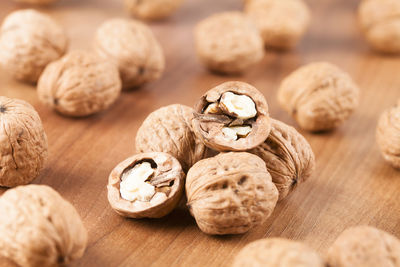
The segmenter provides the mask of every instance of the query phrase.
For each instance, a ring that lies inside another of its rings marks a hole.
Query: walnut
[[[232,152],[228,153],[222,153],[212,158],[205,159],[198,162],[188,171],[186,182],[186,186],[187,204],[199,227],[204,233],[221,235],[226,234],[238,234],[247,232],[250,229],[263,223],[271,214],[275,207],[278,197],[278,191],[272,182],[271,177],[262,159],[252,154],[244,152]]]
[[[121,19],[112,19],[103,23],[97,31],[94,44],[95,49],[98,54],[105,59],[109,59],[115,63],[119,69],[122,81],[123,89],[129,89],[159,79],[163,72],[165,67],[165,61],[162,49],[148,26],[138,21]]]
[[[378,123],[376,135],[377,141],[384,159],[391,164],[394,168],[400,169],[400,100],[397,105],[388,109],[381,115]]]
[[[48,186],[40,185],[30,185],[26,186],[20,186],[5,192],[0,198],[0,258],[3,257],[19,266],[25,266],[40,267],[65,265],[82,256],[85,250],[87,242],[87,232],[78,213],[72,205],[61,197],[58,193]]]
[[[196,134],[208,147],[220,151],[242,151],[256,147],[265,141],[269,134],[271,128],[267,102],[262,94],[256,88],[246,83],[233,81],[231,82],[226,82],[212,89],[205,93],[195,106],[194,111],[193,127]]]
[[[278,49],[289,49],[293,47],[297,44],[308,28],[310,21],[310,12],[306,4],[301,0],[254,0],[245,2],[245,13],[252,19],[259,29],[265,45],[266,47],[270,47]]]
[[[177,10],[182,4],[184,0],[125,0],[125,6],[129,13],[139,18],[147,20],[158,20],[163,19],[169,16]]]
[[[261,60],[264,54],[263,43],[259,32],[254,24],[240,12],[226,12],[213,15],[203,20],[196,26],[195,37],[196,48],[198,56],[203,64],[213,71],[224,73],[233,74],[244,72],[248,68]]]
[[[270,134],[264,143],[248,152],[255,154],[260,157],[265,161],[268,170],[272,176],[272,180],[276,186],[279,192],[279,200],[283,199],[299,184],[307,180],[312,174],[315,167],[315,159],[314,154],[307,140],[298,132],[293,127],[289,126],[282,122],[272,119],[271,122],[271,130]]]
[[[40,101],[62,114],[69,116],[85,116],[99,112],[108,108],[116,101],[120,94],[121,88],[121,82],[117,68],[112,63],[97,56],[89,52],[79,51],[74,51],[67,54],[59,60],[48,65],[39,80],[37,90]]]
[[[57,0],[14,0],[15,2],[31,4],[44,5],[52,3],[56,1]]]
[[[278,92],[278,101],[284,109],[296,119],[301,128],[310,131],[322,131],[331,130],[337,127],[345,121],[353,112],[358,105],[359,99],[359,90],[356,84],[352,80],[350,76],[332,64],[324,62],[319,62],[306,65],[295,71],[283,80]]]
[[[272,267],[278,267],[282,266],[293,267],[326,267],[321,257],[313,250],[304,244],[294,241],[278,238],[265,238],[250,243],[243,248],[236,256],[232,265],[232,267],[248,267],[246,266],[259,267],[265,266]]]
[[[30,104],[22,100],[8,98],[0,95],[0,120],[1,124],[0,133],[0,186],[8,187],[12,187],[29,183],[38,176],[40,172],[43,168],[48,155],[48,149],[47,138],[43,128],[42,123],[38,114]]]
[[[386,53],[400,53],[400,28],[398,22],[398,18],[400,15],[400,2],[397,0],[363,0],[359,6],[358,13],[358,19],[363,33],[368,43],[374,50]]]
[[[390,234],[376,228],[367,226],[360,226],[346,229],[336,240],[329,249],[327,255],[327,263],[329,267],[399,267],[400,265],[400,240]]]
[[[159,109],[151,113],[145,120],[137,132],[136,141],[136,150],[141,153],[146,152],[165,152],[170,154],[177,159],[181,163],[182,167],[185,172],[196,162],[212,154],[212,151],[206,148],[202,142],[193,133],[191,123],[193,115],[193,109],[184,105],[174,104]]]
[[[152,152],[135,155],[118,164],[110,174],[108,186],[108,199],[113,209],[118,213],[123,216],[134,218],[159,218],[164,216],[171,212],[177,205],[183,194],[184,184],[184,174],[180,164],[177,159],[166,153],[160,152]]]
[[[19,80],[32,83],[36,83],[44,68],[51,62],[61,57],[67,51],[67,39],[63,29],[50,17],[34,10],[29,9],[25,10],[15,11],[6,17],[0,29],[0,61],[6,71],[7,71],[15,78]]]

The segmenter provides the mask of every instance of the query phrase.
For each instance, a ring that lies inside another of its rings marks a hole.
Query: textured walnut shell
[[[327,254],[326,261],[329,267],[400,267],[400,240],[393,236],[381,230],[367,226],[359,226],[345,230],[336,240],[329,249]]]
[[[210,16],[202,21],[196,26],[195,33],[195,41],[197,54],[202,63],[210,70],[223,73],[234,74],[243,72],[247,69],[261,60],[264,54],[263,42],[256,27],[249,19],[239,12],[225,12]]]
[[[152,81],[156,80],[161,77],[165,67],[165,59],[161,47],[148,26],[138,21],[121,19],[112,19],[103,23],[98,29],[96,33],[94,44],[95,51],[102,57],[110,60],[119,67],[123,88],[128,89],[139,86]]]
[[[394,168],[400,169],[400,100],[399,104],[385,111],[381,116],[378,123],[376,135],[377,141],[384,159],[391,164]]]
[[[348,119],[358,105],[359,99],[359,90],[356,84],[352,80],[350,76],[332,64],[324,62],[318,62],[306,65],[298,69],[284,79],[278,91],[278,101],[283,108],[296,119],[301,128],[310,131],[322,131],[331,130],[337,127]]]
[[[9,72],[16,79],[32,83],[36,83],[44,69],[50,62],[58,59],[66,53],[68,42],[63,29],[50,17],[34,10],[28,9],[13,12],[5,18],[0,29],[0,62],[5,70]]]
[[[196,135],[204,142],[206,146],[218,151],[242,151],[254,148],[264,142],[270,133],[271,125],[268,110],[268,105],[264,97],[255,87],[243,82],[234,81],[232,82],[226,82],[213,88],[204,94],[196,104],[194,108],[195,115],[193,121],[193,128]],[[226,124],[222,122],[208,119],[208,117],[201,116],[204,109],[208,104],[218,101],[224,92],[232,92],[239,95],[245,95],[251,98],[256,105],[257,114],[256,116],[256,120],[251,122],[252,130],[248,136],[234,141],[226,139],[221,130]]]
[[[102,59],[98,56],[89,52],[79,51],[74,51],[67,54],[59,60],[48,65],[39,80],[37,90],[40,101],[60,113],[64,115],[77,117],[90,115],[107,109],[116,101],[120,94],[121,88],[121,82],[118,70],[112,63],[106,60]]]
[[[177,10],[182,4],[184,0],[125,0],[125,6],[130,14],[142,19],[149,20],[158,20],[163,19],[169,16]]]
[[[229,153],[222,153],[212,158],[201,160],[192,167],[187,174],[186,185],[187,204],[199,227],[204,233],[220,235],[227,234],[241,234],[256,226],[262,224],[270,216],[274,209],[278,198],[278,192],[275,186],[272,182],[271,177],[266,168],[264,161],[260,158],[252,154],[244,152],[231,152]]]
[[[82,256],[86,248],[88,236],[85,228],[79,215],[73,206],[61,197],[58,193],[48,186],[40,185],[27,185],[8,190],[0,198],[0,255],[19,266],[40,267],[65,265]]]
[[[400,2],[396,0],[365,0],[361,2],[358,11],[358,19],[363,33],[368,43],[374,50],[386,53],[400,53],[400,22],[398,18],[400,15]]]
[[[13,99],[2,96],[0,96],[0,121],[2,126],[0,129],[0,186],[12,187],[29,183],[38,176],[40,172],[43,168],[48,156],[48,147],[47,138],[41,121],[39,116],[32,106],[23,100]]]
[[[108,190],[108,200],[113,209],[119,214],[126,217],[135,218],[159,218],[164,216],[171,212],[177,205],[183,195],[184,185],[184,174],[181,166],[177,159],[166,153],[160,152],[153,152],[151,153],[137,154],[125,160],[116,166],[110,174],[107,188]],[[130,169],[136,164],[148,160],[152,160],[157,166],[154,177],[150,179],[150,184],[156,187],[160,184],[170,184],[171,191],[164,202],[163,202],[154,206],[150,201],[148,206],[144,207],[138,206],[136,201],[133,202],[123,199],[120,194],[120,188],[121,178],[124,171]]]
[[[192,130],[192,126],[193,109],[184,105],[174,104],[159,109],[151,113],[145,120],[139,129],[136,136],[136,150],[141,153],[148,152],[164,152],[168,153],[177,159],[181,164],[184,171],[187,172],[190,167],[198,161],[209,156],[212,152],[204,146],[204,145],[195,135]]]
[[[307,246],[301,243],[280,238],[267,238],[254,241],[245,246],[236,256],[232,265],[232,267],[246,267],[250,266],[255,267],[260,267],[264,266],[273,267],[324,267],[325,265],[321,257],[313,250]]]
[[[254,22],[258,28],[266,46],[278,49],[289,49],[293,47],[297,44],[308,28],[310,21],[310,12],[306,4],[301,0],[254,0],[250,1],[246,1],[245,8],[245,12]]]

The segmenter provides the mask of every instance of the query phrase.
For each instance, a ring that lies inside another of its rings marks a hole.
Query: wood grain
[[[263,61],[243,76],[217,76],[209,73],[199,64],[194,53],[192,31],[196,22],[213,13],[226,10],[237,10],[241,8],[241,0],[187,0],[183,8],[168,20],[150,24],[166,52],[167,68],[162,79],[136,91],[125,93],[109,111],[84,119],[72,119],[59,116],[41,105],[37,99],[35,88],[12,80],[4,70],[0,70],[0,89],[2,95],[24,99],[33,104],[40,114],[49,140],[50,157],[47,167],[35,182],[52,186],[77,207],[89,232],[90,239],[86,254],[72,266],[229,266],[234,255],[248,242],[264,237],[277,236],[304,241],[322,254],[344,228],[361,224],[373,225],[400,237],[400,174],[385,163],[380,155],[375,140],[375,128],[379,114],[400,98],[400,57],[389,57],[372,53],[361,38],[355,18],[357,0],[308,0],[313,16],[312,26],[305,39],[296,50],[286,53],[268,52]],[[281,80],[292,71],[303,64],[322,60],[334,63],[349,72],[362,89],[361,105],[354,116],[335,132],[316,135],[304,133],[316,154],[317,168],[314,177],[300,186],[285,200],[278,205],[271,218],[263,225],[246,234],[237,236],[215,237],[202,234],[196,226],[194,219],[184,210],[177,210],[167,217],[157,220],[131,220],[120,217],[109,206],[106,196],[106,186],[108,174],[117,163],[134,153],[134,138],[137,130],[144,118],[156,108],[173,103],[192,105],[208,89],[226,80],[241,80],[251,83],[264,93],[269,103],[272,116],[295,126],[294,121],[277,105],[276,91]],[[95,28],[104,20],[113,17],[126,15],[119,0],[60,0],[57,4],[41,10],[51,15],[66,27],[73,49],[90,49]],[[9,0],[2,0],[0,4],[0,19],[10,12],[26,6],[16,4]]]

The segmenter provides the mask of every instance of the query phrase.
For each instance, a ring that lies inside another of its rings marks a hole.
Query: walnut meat
[[[128,89],[159,79],[163,72],[165,67],[165,61],[162,49],[148,26],[138,21],[121,19],[112,19],[103,23],[97,31],[95,38],[94,46],[97,53],[102,57],[110,60],[118,66],[120,72],[123,88]]]
[[[346,230],[340,235],[329,249],[327,255],[326,260],[329,267],[374,267],[378,266],[383,267],[400,267],[400,240],[393,236],[381,230],[367,226],[358,226]]]
[[[254,0],[250,1],[247,1],[245,7],[245,13],[252,19],[259,29],[265,45],[266,47],[270,47],[278,49],[289,49],[293,47],[297,44],[308,28],[310,21],[310,13],[306,4],[301,0]]]
[[[310,131],[324,131],[334,129],[347,120],[359,103],[359,90],[356,84],[354,83],[349,75],[330,63],[322,62],[317,62],[306,65],[293,72],[282,82],[278,92],[278,101],[283,108],[296,119],[301,128]]]
[[[214,15],[203,20],[196,26],[195,33],[195,41],[197,53],[199,58],[203,64],[213,71],[224,73],[233,74],[244,72],[248,68],[261,60],[264,54],[263,43],[259,32],[254,24],[240,12],[225,12]]]
[[[192,130],[192,125],[193,109],[184,105],[174,104],[159,109],[151,113],[145,120],[139,129],[136,136],[136,150],[141,153],[148,152],[165,152],[170,154],[180,162],[184,171],[187,172],[190,167],[195,163],[211,154],[212,152],[204,146],[204,145],[195,135]]]
[[[48,149],[47,138],[45,133],[39,116],[32,106],[23,100],[13,99],[2,96],[0,96],[0,121],[2,126],[0,129],[0,151],[1,155],[0,160],[0,186],[7,187],[12,187],[29,183],[38,176],[40,172],[43,168],[48,155]]]
[[[394,168],[400,169],[400,100],[397,105],[385,111],[381,116],[378,123],[376,135],[377,141],[384,159],[391,164]]]
[[[321,257],[313,250],[307,246],[301,243],[280,238],[267,238],[254,241],[245,246],[237,255],[234,260],[232,267],[248,267],[246,266],[259,267],[265,266],[272,267],[317,267],[326,267]]]
[[[65,265],[82,256],[85,250],[87,242],[87,232],[78,213],[72,205],[61,197],[58,193],[48,186],[38,185],[28,185],[9,190],[0,197],[0,258],[3,257],[19,266],[41,267]]]
[[[79,51],[72,51],[59,60],[48,65],[39,80],[37,90],[40,101],[60,113],[69,116],[73,116],[77,117],[90,115],[107,109],[116,101],[120,94],[121,88],[121,82],[117,68],[112,63],[97,56],[89,52]]]
[[[242,151],[256,147],[266,140],[270,132],[271,128],[267,102],[262,94],[254,87],[246,83],[234,81],[224,83],[206,92],[194,107],[194,112],[193,127],[196,134],[208,147],[220,151]]]
[[[177,10],[182,4],[184,0],[125,0],[125,6],[129,13],[139,18],[149,20],[156,20],[163,19],[169,16]]]
[[[199,227],[204,233],[220,235],[227,234],[238,234],[247,232],[250,229],[263,223],[271,214],[275,207],[278,197],[278,192],[262,159],[252,154],[244,152],[232,152],[228,153],[222,153],[212,158],[202,160],[196,163],[188,172],[186,182],[186,186],[187,204]]]
[[[67,39],[63,29],[50,17],[46,15],[30,9],[26,10],[15,11],[6,17],[0,29],[0,62],[5,70],[9,72],[13,77],[19,80],[32,83],[36,83],[44,69],[48,64],[64,55],[67,49]]]
[[[266,141],[257,147],[248,152],[255,154],[260,157],[265,161],[268,170],[272,176],[272,180],[276,186],[279,192],[279,200],[283,199],[299,184],[307,180],[313,173],[315,166],[315,159],[314,154],[309,144],[305,138],[291,126],[289,126],[282,122],[272,119],[271,122],[271,131]]]
[[[110,174],[108,186],[108,199],[113,209],[118,213],[123,216],[134,218],[141,218],[145,217],[152,218],[159,218],[164,216],[171,212],[177,205],[183,194],[184,184],[184,174],[180,164],[177,159],[166,153],[160,152],[152,152],[135,155],[118,164]]]

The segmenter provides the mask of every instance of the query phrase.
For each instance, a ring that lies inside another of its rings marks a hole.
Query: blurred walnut
[[[129,13],[139,18],[147,20],[156,20],[163,19],[169,16],[177,10],[182,4],[184,0],[125,0],[125,6]]]
[[[52,3],[56,1],[57,0],[14,0],[15,2],[31,4],[44,5]]]
[[[66,265],[82,256],[86,247],[87,241],[87,232],[83,225],[80,216],[72,205],[61,197],[58,193],[48,186],[38,185],[30,185],[26,186],[22,186],[6,191],[0,198],[0,258],[3,257],[20,266],[40,267]]]
[[[306,65],[293,72],[282,82],[278,92],[278,101],[283,108],[296,119],[301,128],[310,131],[320,131],[331,130],[337,127],[345,121],[353,112],[358,105],[359,99],[359,89],[349,75],[330,63],[322,62],[317,62]]]
[[[94,44],[96,52],[102,57],[110,60],[118,66],[122,81],[123,88],[128,89],[139,86],[158,79],[163,73],[165,66],[165,61],[162,49],[148,26],[140,22],[132,20],[115,19],[104,22],[97,31]]]
[[[39,116],[31,105],[24,101],[0,96],[0,121],[2,126],[0,129],[0,186],[12,187],[29,183],[36,178],[44,166],[48,154],[48,150],[47,138],[45,133]]]
[[[116,101],[120,94],[121,88],[121,82],[117,68],[112,63],[97,56],[89,52],[79,51],[72,51],[59,60],[49,64],[39,79],[37,91],[40,101],[62,114],[70,116],[85,116],[99,112],[107,109]]]
[[[53,19],[46,15],[30,9],[13,12],[5,18],[0,30],[0,62],[5,70],[9,72],[14,77],[19,80],[32,83],[36,83],[47,64],[60,58],[67,51],[67,39],[63,30]]]

